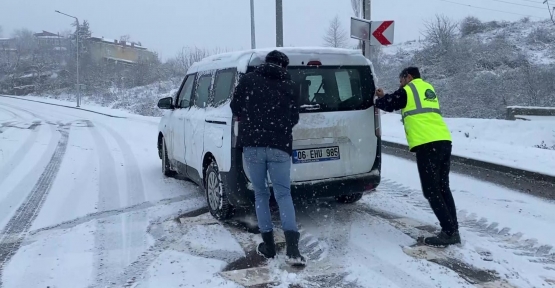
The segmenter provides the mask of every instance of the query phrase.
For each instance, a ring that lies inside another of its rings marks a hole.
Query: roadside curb
[[[86,109],[78,107],[71,106],[59,104],[45,102],[36,100],[26,99],[19,97],[10,96],[6,95],[0,95],[0,97],[10,98],[15,99],[33,102],[39,103],[56,106],[74,109],[89,112],[98,114],[114,118],[117,118],[124,119],[128,117],[121,116],[117,116],[100,112]]]
[[[506,166],[460,156],[452,155],[451,160],[456,163],[480,168],[488,170],[492,170],[498,172],[509,174],[518,178],[522,177],[533,180],[537,181],[541,181],[551,183],[555,183],[555,176],[548,175],[536,172]],[[397,150],[398,153],[404,154],[408,154],[412,155],[407,145],[386,141],[382,140],[383,146]],[[414,155],[412,158],[414,159]]]

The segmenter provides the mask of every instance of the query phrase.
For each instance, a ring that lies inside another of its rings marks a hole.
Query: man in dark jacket
[[[268,172],[272,182],[275,197],[279,207],[281,220],[286,240],[286,250],[287,262],[292,265],[306,265],[305,259],[299,252],[298,245],[300,236],[297,226],[295,212],[290,189],[290,179],[292,144],[292,129],[299,121],[298,101],[299,97],[290,75],[286,70],[289,63],[288,57],[283,53],[276,50],[267,54],[265,62],[253,72],[246,74],[240,79],[233,96],[231,107],[234,115],[239,117],[240,123],[238,141],[243,150],[243,154],[246,164],[245,170],[248,174],[255,191],[255,205],[259,228],[262,235],[263,242],[257,248],[258,253],[267,258],[273,258],[276,254],[269,202],[271,194],[266,181]]]
[[[389,112],[401,110],[403,122],[410,151],[416,153],[416,158],[423,194],[429,203],[440,223],[442,230],[437,236],[424,238],[424,244],[436,247],[442,247],[461,243],[455,204],[449,184],[450,159],[452,147],[452,141],[451,134],[441,114],[438,97],[433,86],[422,79],[418,67],[408,67],[402,71],[399,77],[400,81],[400,88],[392,94],[385,94],[382,89],[377,89],[376,94],[379,98],[375,100],[375,106],[380,109]]]

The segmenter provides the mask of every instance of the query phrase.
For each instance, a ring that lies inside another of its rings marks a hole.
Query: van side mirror
[[[173,98],[171,97],[167,97],[159,100],[157,105],[159,109],[165,109],[169,110],[174,109],[173,100]]]

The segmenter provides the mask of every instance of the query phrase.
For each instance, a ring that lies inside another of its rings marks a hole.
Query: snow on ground
[[[163,177],[156,148],[156,118],[114,118],[75,109],[0,97],[1,140],[0,185],[2,227],[6,226],[22,203],[37,205],[36,217],[15,222],[25,229],[12,235],[0,235],[1,245],[16,243],[19,236],[25,240],[0,271],[3,287],[137,287],[240,287],[218,273],[230,264],[250,256],[260,238],[228,224],[212,222],[206,213],[199,218],[204,224],[182,224],[176,220],[177,216],[206,206],[204,197],[197,187],[189,182]],[[298,217],[302,232],[301,249],[310,261],[305,271],[291,273],[282,269],[282,259],[270,262],[269,273],[285,287],[290,283],[305,287],[471,287],[465,279],[447,267],[407,255],[402,248],[415,243],[388,218],[372,211],[394,214],[437,227],[437,221],[422,195],[415,163],[384,154],[382,170],[383,181],[375,193],[367,195],[357,204],[338,206],[335,202],[298,205]],[[446,249],[447,256],[483,269],[490,269],[517,287],[544,287],[555,278],[555,260],[549,255],[555,234],[552,228],[554,203],[452,173],[451,184],[457,205],[463,245]],[[460,119],[447,119],[454,132],[456,154],[464,141],[477,143],[469,147],[495,145],[510,135],[509,124],[516,125],[525,136],[511,138],[513,150],[520,151],[536,144],[543,130],[526,122],[495,122],[471,120],[466,124]],[[50,188],[44,202],[38,204],[27,198],[30,192],[47,188],[36,184],[45,166],[58,163],[57,173],[49,181]],[[397,115],[383,115],[384,140],[398,139],[405,144],[404,135]],[[51,156],[67,136],[67,148],[61,156]],[[317,277],[313,274],[338,271],[339,276]]]
[[[28,243],[23,245],[16,255],[3,271],[3,287],[75,287],[76,282],[85,287],[94,281],[94,236],[96,228],[95,220],[63,231],[58,231],[33,240]]]
[[[544,143],[548,147],[555,147],[555,132],[554,117],[546,119],[530,121],[516,121],[489,119],[445,118],[453,137],[453,155],[460,156],[497,164],[540,173],[548,175],[555,176],[555,149],[544,149],[533,147]],[[382,122],[383,140],[407,145],[406,138],[400,114],[389,113],[382,115]]]
[[[527,195],[465,176],[451,173],[450,182],[457,208],[463,246],[449,248],[450,253],[474,265],[497,271],[517,287],[540,287],[546,284],[544,278],[555,279],[555,262],[545,265],[533,262],[541,260],[541,253],[527,252],[526,245],[532,252],[544,245],[554,245],[555,233],[550,227],[555,220],[555,214],[551,212],[555,205],[555,201],[547,201],[533,196]],[[362,203],[376,209],[383,210],[409,217],[439,227],[436,217],[432,212],[420,189],[417,168],[414,162],[390,156],[384,154],[382,171],[383,179],[377,193],[363,198]],[[499,232],[505,227],[510,228],[509,235],[520,233],[520,239],[516,236],[510,241]],[[496,223],[489,231],[485,229],[476,231],[475,223],[480,220],[484,221],[486,227]],[[484,261],[478,252],[487,251],[492,254],[493,261]]]
[[[158,259],[150,266],[147,272],[149,276],[147,280],[137,287],[186,287],[209,287],[220,287],[229,288],[242,287],[225,280],[215,274],[221,271],[227,263],[219,260],[208,259],[174,251],[167,251],[162,253]],[[222,238],[217,240],[223,241]]]

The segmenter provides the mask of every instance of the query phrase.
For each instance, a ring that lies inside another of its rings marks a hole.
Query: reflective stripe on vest
[[[402,119],[406,118],[404,117],[425,113],[436,113],[440,115],[441,115],[441,113],[440,109],[436,108],[423,108],[422,105],[420,96],[417,89],[413,82],[407,84],[411,90],[413,95],[416,107],[416,109],[404,112],[402,115]]]

